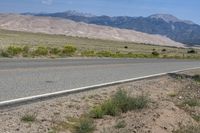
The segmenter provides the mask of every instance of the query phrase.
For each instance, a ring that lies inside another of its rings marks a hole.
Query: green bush
[[[112,99],[115,103],[118,108],[123,112],[127,112],[129,109],[129,104],[128,106],[129,102],[129,98],[130,99],[127,94],[126,91],[124,91],[120,89],[120,90],[116,92],[116,93],[113,97]]]
[[[81,52],[82,57],[83,56],[86,56],[91,57],[96,56],[95,52],[90,50],[88,50]]]
[[[104,112],[101,107],[102,106],[98,106],[96,107],[90,111],[90,116],[93,118],[97,118],[98,119],[103,117],[104,113]]]
[[[197,52],[193,49],[189,50],[186,52],[189,54],[195,54]]]
[[[99,51],[101,52],[97,52],[97,56],[102,57],[111,57],[112,55],[112,53],[108,51]]]
[[[185,106],[186,104],[192,107],[196,106],[200,106],[200,101],[198,99],[194,98],[193,99],[185,100],[183,103]]]
[[[22,49],[21,47],[13,46],[9,46],[6,51],[6,53],[10,56],[15,56],[21,54],[23,50]]]
[[[132,97],[128,96],[128,95],[125,91],[121,90],[120,90],[114,95],[113,100],[117,106],[122,112],[126,112],[131,110],[140,109],[141,109],[147,106],[148,100],[147,96],[143,95],[135,97]]]
[[[50,48],[49,53],[55,55],[59,55],[61,51],[59,48],[53,47],[55,48]]]
[[[24,57],[28,57],[29,56],[30,48],[28,46],[24,46],[22,49],[23,58]]]
[[[133,98],[135,97],[130,97],[128,103],[128,108],[129,110],[142,109],[146,107],[148,103],[148,99],[147,96],[143,95],[137,97]]]
[[[36,116],[34,115],[27,114],[25,115],[21,118],[21,121],[26,122],[32,122],[36,121]]]
[[[114,101],[110,100],[106,101],[105,103],[103,103],[101,107],[105,115],[115,116],[119,114],[119,110]]]
[[[67,56],[71,56],[76,52],[77,48],[73,46],[64,46],[63,50],[62,51],[63,54]]]
[[[117,52],[114,54],[112,54],[112,57],[115,58],[134,58],[136,56],[130,52],[128,53],[123,53]]]
[[[119,128],[125,128],[126,127],[126,123],[123,119],[123,121],[119,121],[115,126],[115,128],[121,129]]]
[[[83,117],[85,118],[80,118],[80,120],[78,124],[75,128],[77,133],[90,133],[94,131],[95,127],[93,123],[93,120],[87,117]]]
[[[192,118],[198,122],[200,122],[200,115],[192,115]]]
[[[159,53],[157,51],[153,51],[152,54],[154,56],[159,56]]]
[[[2,57],[10,57],[10,55],[6,52],[8,51],[1,50],[0,55]]]
[[[105,115],[108,115],[115,116],[121,113],[122,111],[123,113],[125,112],[137,109],[141,109],[147,106],[148,102],[148,99],[146,95],[136,96],[138,97],[132,97],[128,96],[128,95],[125,91],[121,90],[118,90],[114,96],[110,99],[106,101],[101,105],[97,107],[92,110],[91,109],[90,116],[93,118],[102,118],[104,114]]]
[[[29,53],[30,48],[28,47],[30,46],[24,46],[22,50],[23,50],[23,53]]]
[[[125,49],[128,49],[128,46],[124,46]]]
[[[200,82],[200,75],[195,75],[191,78],[198,82]]]
[[[34,55],[37,56],[46,56],[48,53],[48,49],[46,47],[40,46],[41,47],[36,47],[38,48],[34,51]]]

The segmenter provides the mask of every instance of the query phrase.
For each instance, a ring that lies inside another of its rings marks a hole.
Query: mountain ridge
[[[182,22],[188,24],[195,24],[195,23],[189,20],[183,20],[179,19],[176,17],[170,14],[154,14],[147,17],[151,18],[162,19],[167,22],[169,23],[172,22]]]
[[[73,36],[84,37],[102,39],[111,40],[126,41],[140,43],[159,45],[174,46],[179,47],[183,47],[186,45],[170,40],[172,39],[158,35],[152,35],[132,30],[123,29],[108,27],[110,26],[101,26],[93,24],[88,24],[60,18],[46,17],[41,17],[28,15],[8,14],[0,14],[0,28],[3,29],[9,30],[24,31],[38,33],[57,34],[62,35]]]
[[[157,34],[168,37],[169,38],[175,41],[189,45],[200,45],[200,25],[196,24],[195,23],[188,20],[182,20],[177,18],[172,15],[166,14],[154,14],[154,16],[143,17],[139,17],[119,16],[111,17],[106,15],[98,16],[93,15],[89,17],[82,15],[83,16],[77,15],[79,16],[69,13],[71,12],[60,12],[56,13],[49,13],[35,14],[35,16],[41,16],[45,17],[45,16],[61,18],[68,19],[78,22],[82,22],[90,24],[95,24],[99,25],[115,27],[116,28],[134,30],[150,34]]]

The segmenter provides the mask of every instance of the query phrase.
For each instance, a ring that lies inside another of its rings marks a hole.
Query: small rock
[[[137,133],[137,130],[133,130],[133,133]]]
[[[166,130],[167,130],[167,127],[162,127]]]
[[[178,99],[182,99],[184,97],[180,96],[179,95]]]
[[[144,112],[143,111],[143,115],[146,115],[148,113]]]
[[[174,111],[178,110],[174,107],[172,107],[172,110]]]

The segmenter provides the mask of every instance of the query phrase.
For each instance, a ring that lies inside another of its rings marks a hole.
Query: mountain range
[[[89,24],[81,22],[76,22],[68,19],[49,17],[45,17],[29,15],[11,14],[0,14],[0,29],[8,30],[21,31],[37,33],[40,33],[53,34],[70,36],[81,37],[85,37],[99,39],[112,40],[123,41],[141,43],[149,44],[162,45],[173,46],[182,47],[186,46],[184,44],[176,42],[166,37],[159,35],[153,35],[136,31],[134,30],[130,30],[117,28],[113,28],[108,26],[102,26],[93,24]]]
[[[90,14],[85,13],[81,13],[74,11],[65,11],[67,12],[49,13],[40,13],[36,14],[28,13],[24,13],[24,15],[46,16],[50,17],[54,17],[68,19],[78,22],[82,22],[90,24],[94,24],[98,25],[109,26],[122,29],[136,30],[137,31],[152,34],[157,34],[168,37],[169,38],[175,41],[189,45],[200,45],[200,25],[193,23],[192,21],[184,20],[179,19],[172,15],[166,14],[156,14],[146,17],[137,17],[121,16],[113,17],[102,15],[104,16],[97,16]]]

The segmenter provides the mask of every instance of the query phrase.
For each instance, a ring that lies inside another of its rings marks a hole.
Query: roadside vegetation
[[[53,129],[54,132],[61,131],[66,129],[70,129],[71,132],[78,133],[90,133],[94,131],[95,129],[94,119],[102,119],[105,115],[115,117],[115,116],[119,116],[121,113],[125,113],[129,111],[138,110],[145,108],[146,108],[149,102],[149,99],[147,95],[142,95],[134,97],[128,95],[126,91],[120,89],[109,99],[105,101],[101,104],[97,106],[92,108],[89,112],[89,113],[84,114],[79,118],[72,118],[67,122],[62,122],[58,124]],[[126,122],[124,121],[120,121],[116,123],[115,128],[119,128],[118,129],[126,127]]]
[[[146,107],[149,101],[147,96],[145,95],[143,95],[135,97],[128,96],[127,92],[123,91],[124,90],[119,90],[112,98],[106,101],[102,104],[96,107],[90,111],[90,116],[93,118],[101,118],[105,115],[115,116],[120,114],[121,113],[125,113],[129,111],[140,109],[142,109]]]
[[[40,46],[36,47],[20,46],[16,46],[14,45],[0,50],[0,53],[1,57],[10,57],[8,58],[17,57],[32,57],[30,58],[39,57],[70,57],[74,55],[77,50],[77,48],[73,46],[69,45],[66,45],[62,47],[50,47]]]
[[[197,122],[197,125],[189,124],[190,125],[180,126],[180,129],[177,130],[172,133],[199,133],[200,131],[200,101],[199,97],[200,97],[199,93],[199,89],[200,83],[199,85],[200,79],[200,75],[198,74],[171,74],[169,75],[180,82],[188,82],[188,85],[184,87],[180,90],[175,93],[171,93],[167,96],[170,96],[173,102],[181,109],[182,109],[190,115],[193,120]]]
[[[151,53],[144,53],[124,52],[116,51],[118,52],[113,51],[101,50],[103,51],[97,50],[86,50],[78,49],[75,45],[69,44],[67,44],[63,46],[57,46],[48,47],[44,45],[38,46],[33,46],[31,47],[26,45],[22,46],[18,45],[14,45],[2,48],[1,50],[0,48],[0,57],[5,58],[21,57],[28,58],[35,58],[40,57],[53,58],[72,57],[99,57],[122,58],[166,58],[185,59],[200,59],[200,54],[196,53],[187,53],[180,55],[171,55],[168,53],[166,53],[166,49],[162,49],[161,51],[158,51],[154,49],[153,48]]]
[[[123,58],[166,58],[189,59],[200,59],[200,50],[192,48],[181,48],[165,46],[161,46],[149,44],[145,44],[130,42],[111,41],[109,40],[94,39],[79,37],[74,37],[62,35],[51,35],[39,33],[33,33],[13,31],[3,30],[0,29],[0,38],[1,42],[0,47],[0,57],[9,57],[7,58],[18,57],[32,58],[43,57],[53,58],[62,57],[100,57]]]
[[[30,122],[35,122],[36,120],[36,115],[34,114],[25,114],[25,115],[21,117],[21,121],[29,123]]]
[[[191,107],[200,106],[200,100],[197,98],[193,98],[189,99],[185,99],[187,100],[183,101],[183,105],[189,105]]]
[[[119,121],[115,126],[115,128],[120,129],[121,128],[125,128],[126,127],[126,123],[123,119],[122,121]]]

